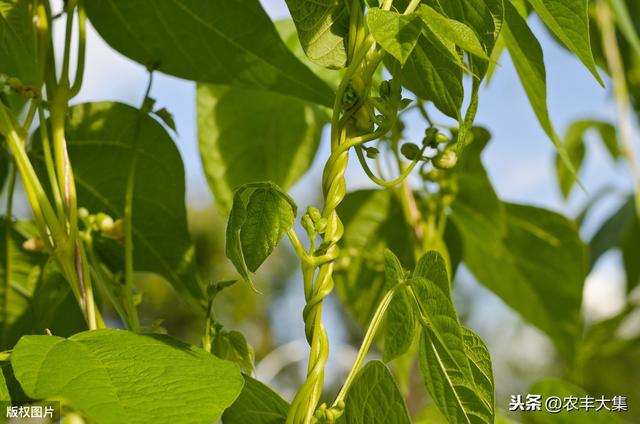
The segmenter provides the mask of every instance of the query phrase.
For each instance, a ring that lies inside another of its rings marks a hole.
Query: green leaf
[[[487,239],[479,237],[472,222],[461,223],[459,217],[454,216],[464,242],[464,262],[477,279],[523,316],[523,318],[547,334],[566,358],[573,358],[577,342],[582,332],[581,309],[583,286],[586,275],[587,261],[586,249],[580,238],[574,223],[562,216],[550,211],[533,207],[506,203],[505,207],[507,228],[504,236],[497,235]]]
[[[494,413],[493,400],[493,387],[490,367],[487,366],[489,359],[483,343],[474,334],[467,330],[464,334],[451,298],[450,284],[443,258],[436,251],[431,251],[421,258],[412,276],[411,283],[424,320],[420,349],[420,364],[427,389],[437,405],[451,423],[493,422]]]
[[[491,136],[485,128],[475,127],[471,131],[473,138],[471,143],[465,150],[458,164],[454,169],[455,185],[457,192],[455,200],[451,207],[452,218],[459,232],[475,239],[475,243],[489,245],[493,242],[497,242],[506,231],[506,215],[503,205],[500,201],[493,187],[481,160],[481,155]]]
[[[8,349],[14,346],[21,336],[25,334],[44,334],[47,329],[60,336],[68,336],[87,329],[83,314],[65,279],[54,262],[45,263],[46,255],[39,255],[43,261],[38,265],[32,268],[24,285],[19,285],[19,268],[22,264],[14,262],[14,281],[9,300],[9,311],[13,316],[6,322],[7,326],[1,349]]]
[[[589,28],[588,3],[582,0],[529,0],[536,12],[551,31],[566,47],[576,55],[593,75],[600,84],[604,85],[597,71],[592,52],[591,47]]]
[[[426,0],[425,3],[448,18],[454,19],[465,24],[469,27],[473,29],[476,35],[483,45],[485,52],[490,56],[492,52],[502,28],[505,12],[502,0],[453,0],[444,2],[436,0]],[[471,59],[471,69],[474,74],[481,78],[485,75],[489,62],[482,60],[478,61]]]
[[[196,0],[96,0],[86,3],[87,14],[96,29],[109,45],[131,59],[153,69],[182,78],[203,82],[270,91],[302,98],[315,103],[331,106],[333,102],[333,93],[327,85],[296,59],[279,37],[273,24],[257,0],[239,0],[231,2],[204,2]]]
[[[345,401],[346,407],[343,415],[337,423],[350,424],[410,424],[411,422],[406,404],[390,372],[381,361],[371,361],[358,373],[347,394]]]
[[[345,66],[347,58],[346,54],[345,39],[348,33],[349,17],[344,0],[323,0],[311,2],[306,0],[285,0],[296,26],[300,42],[309,59],[318,65],[333,69],[338,69]]]
[[[28,308],[37,284],[38,278],[46,260],[45,255],[25,251],[21,246],[26,239],[16,232],[11,224],[9,235],[7,232],[6,216],[0,222],[0,253],[1,257],[0,276],[0,322],[0,350],[10,349],[17,340],[10,336],[11,329]],[[11,271],[10,278],[7,278],[7,266]]]
[[[246,339],[242,333],[238,331],[227,331],[220,330],[216,334],[213,340],[212,347],[212,353],[218,357],[224,359],[237,363],[244,372],[251,374],[254,370],[254,361],[255,357],[253,348],[248,343]]]
[[[0,351],[12,348],[23,334],[43,334],[47,328],[59,334],[68,335],[86,329],[83,316],[66,281],[59,272],[55,263],[47,262],[48,257],[44,252],[28,252],[22,247],[27,238],[16,230],[16,224],[12,224],[8,239],[6,221],[4,217],[0,222],[0,255],[2,259],[0,263]],[[7,279],[7,263],[9,263],[10,278]]]
[[[584,137],[586,133],[593,129],[598,131],[601,140],[613,159],[616,160],[620,155],[615,127],[609,123],[598,121],[587,120],[583,121],[577,121],[571,124],[566,133],[563,142],[570,160],[576,173],[573,173],[568,169],[559,156],[556,159],[556,173],[561,191],[566,200],[576,180],[576,174],[580,171],[586,151]]]
[[[255,273],[258,268],[272,252],[282,238],[293,226],[297,210],[296,205],[290,197],[272,182],[245,184],[237,189],[234,196],[233,206],[229,218],[226,233],[226,244],[225,253],[245,280],[253,286],[250,273]]]
[[[161,109],[154,111],[153,114],[160,118],[163,123],[177,134],[177,130],[173,115],[165,108],[161,108]]]
[[[294,98],[274,93],[259,93],[245,89],[199,84],[197,93],[198,133],[200,152],[204,170],[219,208],[227,214],[230,210],[235,189],[244,184],[257,181],[270,181],[287,190],[308,170],[315,156],[319,144],[322,128],[326,121],[324,116],[314,106]]]
[[[470,364],[478,393],[485,405],[489,405],[493,414],[495,401],[494,396],[494,383],[491,359],[488,349],[482,339],[472,331],[466,327],[462,327],[462,332],[465,351]]]
[[[638,285],[640,277],[640,266],[637,259],[637,252],[640,251],[640,224],[636,213],[634,196],[630,196],[624,204],[606,220],[596,232],[589,243],[590,253],[590,267],[593,268],[601,256],[612,249],[621,249],[623,255],[623,259],[627,280],[627,292],[629,292]]]
[[[554,144],[561,159],[570,171],[575,175],[571,160],[557,134],[550,119],[547,104],[546,73],[542,49],[538,41],[524,19],[510,2],[505,1],[505,23],[503,27],[504,40],[529,101],[542,128]]]
[[[209,423],[215,421],[240,393],[243,383],[238,367],[234,364],[221,360],[199,348],[187,345],[169,337],[158,335],[143,335],[120,330],[105,329],[76,334],[68,339],[49,336],[24,336],[12,351],[11,363],[17,379],[28,396],[35,399],[62,397],[91,420],[102,423]]]
[[[619,30],[625,37],[631,47],[635,52],[636,55],[640,55],[640,37],[635,27],[627,6],[624,0],[610,0],[609,3],[615,15]]]
[[[592,268],[603,254],[612,249],[620,246],[624,237],[628,230],[633,224],[636,218],[635,206],[633,197],[629,197],[618,210],[611,215],[601,226],[596,232],[589,243],[590,253],[590,264]]]
[[[446,115],[456,119],[460,118],[460,110],[464,97],[464,91],[462,83],[462,69],[458,64],[457,58],[450,52],[446,48],[436,36],[428,37],[424,34],[419,38],[416,46],[406,63],[401,72],[403,85],[422,99],[432,101],[437,108]],[[393,70],[393,66],[387,65],[389,69]]]
[[[289,404],[278,394],[262,383],[248,376],[244,375],[245,384],[240,395],[236,400],[224,413],[222,417],[223,424],[281,424],[285,422],[289,408]]]
[[[35,29],[33,21],[34,11],[32,2],[28,0],[3,0],[0,4],[0,73],[12,77],[18,78],[23,84],[34,85],[37,81],[35,46]]]
[[[185,180],[183,164],[179,152],[171,138],[161,124],[149,116],[130,106],[120,103],[103,102],[83,104],[70,108],[65,134],[78,192],[78,206],[87,208],[91,213],[104,212],[114,219],[123,218],[127,186],[131,167],[135,162],[132,212],[133,232],[133,257],[135,270],[153,272],[165,278],[180,294],[200,305],[205,302],[205,294],[197,278],[194,261],[194,248],[187,228],[185,204]],[[121,245],[111,240],[100,239],[97,247],[109,266],[115,270],[123,270],[123,255]],[[39,165],[40,175],[46,176],[41,144],[37,135],[33,154]]]
[[[565,408],[557,413],[551,413],[547,411],[543,405],[540,411],[522,413],[523,423],[528,424],[572,424],[577,422],[587,424],[614,424],[623,422],[614,413],[604,410],[605,411],[594,412],[599,403],[593,401],[594,408],[588,411],[582,408],[568,411]],[[529,389],[529,393],[541,395],[543,400],[551,396],[557,396],[562,400],[569,397],[580,398],[590,395],[586,390],[574,384],[564,380],[553,378],[549,378],[538,381]]]
[[[289,18],[278,20],[274,22],[280,36],[290,51],[316,75],[329,84],[334,90],[338,87],[344,74],[342,71],[337,72],[333,69],[326,68],[310,60],[302,47],[294,21]]]
[[[27,396],[23,391],[19,384],[16,380],[10,362],[0,362],[0,402],[16,402],[14,403],[22,402],[29,400]]]
[[[7,402],[11,401],[11,398],[4,374],[4,368],[9,365],[1,364],[0,365],[0,402]]]
[[[392,190],[362,190],[348,194],[338,208],[338,213],[344,225],[345,233],[339,245],[342,253],[335,266],[334,278],[337,294],[345,307],[362,327],[366,327],[376,308],[386,291],[384,268],[384,253],[386,248],[392,251],[398,256],[403,267],[410,270],[414,265],[413,241],[412,229],[406,222],[401,205]]]
[[[369,29],[374,38],[382,48],[398,60],[403,67],[409,56],[415,47],[422,30],[422,23],[419,17],[415,15],[402,15],[398,12],[382,10],[377,8],[368,10],[367,21]]]
[[[423,4],[418,8],[416,12],[422,19],[431,31],[432,31],[440,38],[444,40],[448,40],[465,50],[477,56],[482,59],[489,60],[489,58],[477,36],[472,29],[463,23],[446,17],[442,15],[432,8]]]
[[[384,351],[383,358],[384,362],[388,362],[407,352],[412,345],[416,331],[416,320],[411,301],[407,287],[403,285],[402,287],[397,288],[389,305],[386,313],[384,331]],[[387,249],[384,254],[385,262],[385,282],[387,290],[391,290],[399,284],[403,284],[405,279],[405,273],[399,260],[391,251]]]

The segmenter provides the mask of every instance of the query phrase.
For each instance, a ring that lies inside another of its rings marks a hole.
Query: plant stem
[[[40,131],[45,165],[46,167],[51,190],[52,191],[56,208],[60,222],[64,222],[64,207],[59,187],[57,183],[58,179],[53,161],[52,152],[48,131],[46,123],[47,122],[44,113],[44,109],[40,103],[38,109],[40,123]]]
[[[619,130],[620,134],[621,151],[627,162],[634,184],[636,213],[640,220],[640,168],[636,160],[633,138],[634,131],[630,111],[630,99],[624,71],[624,66],[616,36],[616,31],[612,14],[607,1],[599,0],[597,4],[597,14],[602,31],[603,47],[606,59],[611,75],[616,103]]]
[[[370,322],[359,350],[353,365],[341,389],[332,405],[334,407],[344,400],[349,389],[357,373],[361,367],[380,326],[390,303],[399,287],[403,287],[403,285],[397,285],[386,293],[380,302]]]
[[[140,108],[140,115],[135,132],[132,149],[133,153],[129,167],[125,198],[124,212],[125,268],[125,291],[124,295],[125,305],[133,331],[137,331],[140,325],[137,310],[133,299],[134,283],[134,263],[133,252],[134,248],[133,237],[133,203],[135,188],[135,179],[137,164],[137,147],[142,117],[147,112],[143,110],[150,93],[153,82],[153,74],[152,70],[149,74],[148,82]]]
[[[11,288],[11,284],[13,271],[12,258],[13,252],[12,227],[13,196],[15,187],[16,175],[16,171],[15,166],[11,165],[10,169],[7,193],[7,202],[5,214],[5,245],[4,266],[4,282],[2,293],[2,338],[0,341],[0,346],[4,346],[6,342],[6,338],[8,327],[9,292]]]

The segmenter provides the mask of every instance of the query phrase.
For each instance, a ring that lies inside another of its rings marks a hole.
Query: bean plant
[[[491,357],[483,339],[462,324],[452,298],[452,280],[461,266],[555,344],[564,378],[536,382],[537,393],[581,395],[589,390],[589,365],[606,354],[600,347],[636,308],[630,296],[625,311],[611,320],[585,328],[581,300],[585,279],[600,255],[617,247],[623,252],[629,294],[638,284],[640,181],[633,151],[634,112],[640,105],[640,9],[630,0],[285,0],[292,19],[272,22],[258,0],[64,0],[0,0],[0,166],[5,206],[1,229],[0,340],[0,400],[19,405],[58,400],[64,419],[101,423],[314,423],[507,422],[496,403]],[[579,179],[585,152],[584,135],[595,130],[614,159],[626,161],[632,171],[636,192],[586,246],[578,230],[589,208],[575,220],[546,209],[504,201],[497,196],[481,159],[492,133],[474,123],[482,89],[508,53],[539,124],[555,147],[559,186],[564,195],[585,188]],[[248,285],[257,299],[263,295],[259,270],[280,243],[288,244],[299,262],[305,309],[290,314],[303,320],[309,352],[304,379],[289,402],[255,377],[251,341],[236,329],[225,327],[216,314],[216,298],[231,286]],[[173,139],[176,131],[171,113],[149,96],[158,72],[196,82],[199,149],[203,168],[220,213],[226,217],[225,254],[236,271],[230,279],[209,282],[197,271],[194,246],[187,227],[184,166]],[[529,24],[537,18],[603,87],[612,88],[619,121],[579,120],[560,138],[549,114],[543,50]],[[83,88],[88,23],[111,48],[148,69],[148,84],[138,104],[73,101]],[[204,330],[200,346],[192,346],[163,333],[160,323],[141,322],[139,278],[142,272],[160,275],[198,316]],[[322,308],[333,292],[363,334],[355,360],[336,394],[324,388],[331,348]],[[323,168],[315,204],[299,207],[287,192],[310,168],[317,152]],[[422,374],[428,417],[419,418],[404,402],[414,389],[412,375]],[[348,192],[347,170],[350,159],[378,188]],[[30,219],[15,218],[13,199],[24,195],[32,212]],[[540,411],[533,422],[560,422]],[[589,423],[594,417],[586,413],[578,422]],[[407,126],[420,126],[418,138]]]

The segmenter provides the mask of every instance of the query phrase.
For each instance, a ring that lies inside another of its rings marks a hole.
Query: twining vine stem
[[[383,136],[386,132],[374,132],[369,135],[352,134],[349,121],[357,109],[363,106],[360,102],[368,96],[372,76],[382,60],[384,53],[376,47],[375,41],[371,35],[365,36],[364,13],[360,1],[351,1],[349,5],[350,21],[350,28],[347,48],[348,66],[336,93],[331,124],[331,152],[324,169],[322,181],[324,200],[322,218],[326,220],[326,227],[323,235],[324,255],[327,259],[316,268],[314,262],[307,260],[312,252],[306,254],[296,235],[289,234],[295,249],[301,256],[306,303],[303,313],[306,338],[311,347],[306,379],[293,400],[287,419],[287,424],[308,424],[318,420],[314,415],[322,392],[324,380],[324,373],[329,351],[327,332],[322,322],[322,301],[333,291],[333,279],[334,261],[338,254],[337,244],[343,236],[344,229],[337,212],[337,208],[346,195],[346,184],[344,176],[349,158],[349,149]],[[357,103],[345,107],[344,96],[349,87],[353,88],[358,79],[364,87],[357,87]],[[419,4],[420,0],[412,0],[404,13],[411,13]],[[322,420],[332,419],[332,415],[325,408],[319,411]],[[384,10],[390,10],[393,0],[385,0],[380,7]],[[366,339],[360,354],[365,356],[371,342]],[[362,362],[361,358],[352,369],[352,379]],[[368,332],[372,338],[379,325],[373,325]],[[341,403],[337,401],[333,407],[339,407]],[[347,392],[348,385],[342,394],[343,398]],[[381,315],[385,313],[386,305],[382,310]],[[314,242],[313,237],[311,243],[313,248]]]

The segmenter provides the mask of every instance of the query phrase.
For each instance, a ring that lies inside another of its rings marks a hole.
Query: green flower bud
[[[425,131],[425,136],[423,140],[423,145],[426,146],[433,148],[436,148],[438,143],[436,142],[436,138],[438,134],[438,130],[434,127],[428,127]]]
[[[421,153],[420,149],[416,144],[412,143],[406,143],[401,146],[400,153],[406,158],[410,160],[414,160],[419,158]]]
[[[301,223],[303,227],[307,232],[308,233],[314,233],[315,231],[315,226],[312,219],[309,215],[310,214],[306,214],[301,218]]]
[[[307,213],[311,218],[311,220],[315,223],[322,219],[322,216],[318,208],[311,206],[307,208]]]
[[[458,157],[456,152],[452,149],[448,149],[436,156],[433,162],[434,166],[439,169],[450,169],[454,167],[457,163]]]
[[[366,151],[366,156],[371,159],[376,159],[380,152],[379,149],[378,149],[374,147],[364,147],[365,153]]]
[[[391,85],[390,81],[385,80],[380,83],[379,90],[380,97],[384,99],[388,99],[391,94]]]

